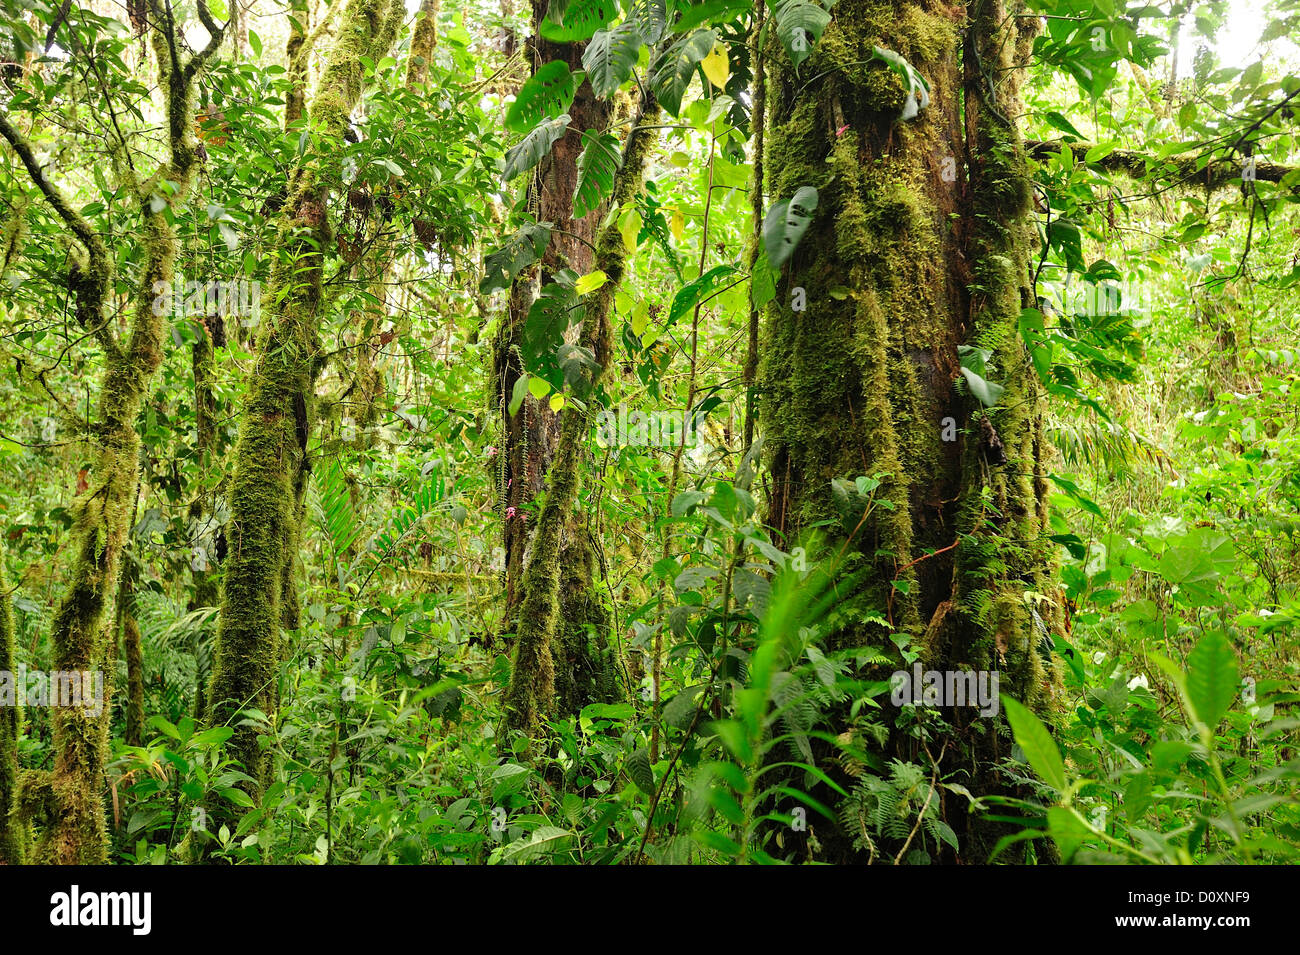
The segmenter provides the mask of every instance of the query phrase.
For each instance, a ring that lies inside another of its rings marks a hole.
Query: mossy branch
[[[1204,156],[1183,154],[1160,158],[1135,150],[1114,150],[1088,163],[1109,172],[1121,173],[1135,180],[1153,181],[1170,185],[1205,189],[1212,191],[1242,184],[1246,167],[1243,161],[1228,159],[1208,159]],[[1083,163],[1095,144],[1085,142],[1028,140],[1025,144],[1028,155],[1039,160],[1046,159],[1065,148],[1071,152],[1076,162]],[[1300,196],[1300,167],[1258,161],[1252,166],[1254,180],[1280,184],[1287,180],[1291,192]]]

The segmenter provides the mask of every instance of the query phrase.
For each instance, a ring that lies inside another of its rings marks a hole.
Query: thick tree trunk
[[[328,183],[337,179],[318,164],[339,162],[330,143],[341,142],[363,91],[365,57],[377,63],[392,47],[403,18],[402,0],[350,0],[340,15],[335,41],[309,109],[310,120],[325,147],[323,160],[312,159],[294,170],[278,227],[278,257],[266,294],[258,361],[241,415],[230,494],[231,512],[215,660],[209,694],[209,721],[236,727],[229,749],[254,781],[244,784],[250,796],[259,801],[269,768],[255,728],[241,723],[240,712],[252,709],[274,717],[283,626],[296,626],[298,604],[293,570],[309,467],[306,453],[314,422],[315,385],[324,361],[318,337],[325,249],[329,240]],[[213,816],[229,814],[229,806],[212,806]]]
[[[889,624],[855,624],[832,637],[839,646],[875,646],[891,652],[890,631],[909,633],[927,669],[1001,670],[1003,692],[1037,704],[1050,690],[1026,593],[1054,594],[1050,543],[1046,542],[1040,409],[1037,386],[1018,334],[1020,307],[1033,301],[1027,288],[1028,183],[1018,131],[1005,117],[1018,115],[1015,26],[998,0],[978,0],[960,59],[960,9],[936,2],[884,3],[877,0],[840,0],[821,41],[798,73],[780,48],[770,48],[769,123],[765,158],[771,201],[789,199],[801,186],[815,186],[821,195],[814,219],[779,281],[764,333],[760,414],[771,478],[768,522],[793,545],[813,523],[830,520],[837,549],[848,539],[866,578],[854,601]],[[941,770],[976,770],[986,793],[996,788],[988,767],[1008,750],[987,719],[972,728],[969,710],[945,710],[958,746]],[[999,407],[986,413],[968,392],[958,389],[963,344],[991,350],[988,375],[1007,386]],[[900,120],[909,92],[897,74],[872,55],[875,45],[899,53],[929,82],[929,103],[913,120]],[[977,861],[989,848],[982,826],[955,807],[947,817],[962,839],[962,857]],[[830,482],[863,475],[881,480],[870,517],[864,501],[838,502]],[[910,740],[898,739],[891,755],[915,756]]]

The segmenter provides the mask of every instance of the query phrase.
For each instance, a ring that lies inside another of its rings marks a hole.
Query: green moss
[[[30,835],[26,821],[17,814],[19,777],[18,744],[22,734],[23,720],[22,709],[16,698],[13,705],[0,705],[0,865],[19,865],[25,862]],[[3,566],[4,553],[0,548],[0,673],[12,674],[16,672],[14,621]]]

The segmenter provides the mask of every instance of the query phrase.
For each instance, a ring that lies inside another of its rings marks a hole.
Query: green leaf
[[[593,90],[598,97],[605,98],[610,96],[630,77],[638,59],[643,40],[636,22],[632,20],[625,20],[611,30],[600,30],[589,41],[583,55],[582,61]]]
[[[625,767],[629,777],[647,796],[653,796],[655,792],[655,784],[654,775],[647,749],[643,747],[639,747],[628,756]]]
[[[518,413],[524,399],[528,392],[528,387],[529,375],[521,375],[516,381],[512,390],[512,394],[508,409],[508,413],[512,416]]]
[[[968,368],[963,367],[960,372],[965,378],[972,393],[986,409],[992,407],[997,404],[1005,390],[1002,385],[987,380]]]
[[[1024,752],[1027,760],[1043,782],[1062,792],[1068,787],[1063,760],[1057,747],[1046,727],[1035,714],[1013,699],[1004,695],[1001,700],[1016,741]]]
[[[646,43],[652,45],[658,43],[666,30],[667,22],[667,0],[634,0],[627,17],[637,23],[639,32]]]
[[[671,46],[662,56],[651,80],[652,87],[662,107],[675,117],[680,112],[682,99],[695,73],[696,67],[712,49],[717,38],[713,29],[701,29]]]
[[[501,850],[501,859],[521,863],[545,856],[562,848],[567,841],[573,838],[573,833],[553,826],[540,826],[529,836],[512,842]]]
[[[507,288],[519,273],[542,257],[550,240],[551,222],[524,224],[501,248],[484,259],[484,277],[480,284],[480,292],[485,295]]]
[[[555,142],[565,133],[571,120],[569,114],[564,114],[557,118],[546,121],[529,132],[519,144],[507,151],[504,161],[503,176],[508,181],[534,168],[550,151]]]
[[[819,202],[818,190],[810,185],[798,189],[792,198],[775,203],[766,216],[763,228],[763,242],[768,259],[773,269],[779,271],[793,254],[812,220],[812,216]]]
[[[1226,715],[1235,700],[1239,685],[1238,668],[1234,652],[1228,639],[1221,631],[1211,631],[1203,636],[1187,658],[1186,692],[1195,717],[1213,731]]]
[[[589,39],[598,30],[610,23],[619,13],[618,0],[569,0],[563,3],[552,1],[538,31],[543,38],[556,42],[575,42]]]
[[[586,145],[577,163],[578,183],[574,196],[573,215],[575,219],[583,218],[598,207],[603,199],[612,191],[614,178],[621,163],[621,155],[617,137],[609,133],[600,134],[590,129],[585,137]]]
[[[695,308],[696,304],[706,299],[716,291],[727,278],[738,273],[740,269],[733,265],[721,265],[713,268],[678,291],[674,297],[667,325],[672,325]]]
[[[796,68],[811,55],[812,49],[820,39],[832,16],[819,5],[805,0],[785,0],[776,6],[776,29],[778,38]]]
[[[920,110],[929,106],[929,84],[910,62],[894,51],[873,45],[873,59],[878,59],[886,63],[901,79],[907,90],[907,96],[899,119],[905,121],[915,118]],[[921,97],[918,103],[917,94]]]
[[[600,288],[606,284],[608,277],[605,272],[598,270],[580,276],[575,285],[575,290],[578,295],[585,295]]]
[[[505,124],[510,131],[520,133],[528,131],[545,119],[558,117],[566,112],[582,80],[582,73],[571,73],[567,64],[557,60],[543,65],[523,84],[506,113]]]

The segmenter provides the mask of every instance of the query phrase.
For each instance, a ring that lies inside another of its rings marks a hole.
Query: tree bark
[[[528,191],[529,205],[537,220],[553,223],[550,242],[540,263],[520,274],[510,288],[507,316],[493,345],[494,394],[501,417],[500,469],[497,474],[502,510],[505,563],[505,606],[502,632],[517,633],[521,627],[519,616],[525,600],[524,580],[534,534],[528,505],[545,489],[557,452],[560,432],[557,414],[550,409],[548,401],[527,395],[514,416],[507,409],[515,384],[525,373],[517,342],[539,288],[553,281],[556,273],[566,268],[582,274],[592,271],[598,228],[607,204],[581,218],[573,217],[573,203],[578,181],[578,162],[586,141],[582,133],[601,134],[609,126],[613,113],[611,102],[597,98],[590,84],[584,80],[569,107],[570,128],[539,166]],[[568,513],[557,557],[561,581],[556,634],[555,707],[557,713],[576,714],[586,703],[613,700],[619,693],[615,662],[606,637],[612,622],[594,582],[595,548],[583,514]],[[548,8],[545,0],[533,3],[533,34],[528,44],[534,68],[559,59],[575,72],[582,70],[583,43],[555,43],[540,36],[540,26]]]
[[[815,186],[821,197],[811,224],[780,278],[764,331],[760,412],[770,479],[768,523],[793,546],[813,524],[829,521],[834,546],[861,555],[849,566],[867,574],[850,605],[887,622],[850,624],[831,636],[833,646],[871,646],[893,654],[892,633],[908,633],[926,669],[1001,670],[1003,691],[1035,706],[1050,696],[1052,677],[1044,664],[1027,591],[1054,596],[1052,546],[1045,538],[1045,476],[1039,388],[1017,332],[1021,306],[1033,304],[1028,278],[1029,190],[1022,143],[1011,118],[1020,112],[1016,73],[1029,49],[1015,36],[1016,23],[999,0],[976,0],[962,46],[958,9],[942,3],[840,0],[819,45],[797,73],[782,49],[769,47],[769,124],[765,153],[770,201],[789,199],[801,186]],[[1008,750],[987,719],[971,726],[970,710],[944,710],[960,752],[942,770],[970,769],[989,793],[997,788],[990,766]],[[987,371],[1007,388],[997,407],[985,411],[959,381],[963,344],[991,351]],[[911,120],[900,119],[910,93],[898,75],[872,56],[876,45],[902,55],[929,83],[929,103]],[[980,859],[990,846],[985,825],[954,807],[947,818],[960,835],[963,858]],[[866,475],[881,480],[868,517],[866,501],[836,497],[831,481]],[[825,842],[832,856],[854,858],[850,833]],[[917,756],[914,740],[892,739],[890,755]]]

